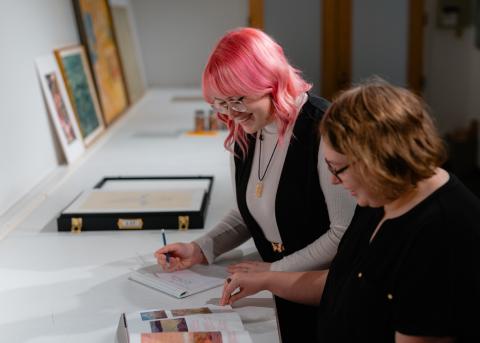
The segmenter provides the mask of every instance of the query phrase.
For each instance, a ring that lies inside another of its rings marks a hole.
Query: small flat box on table
[[[203,228],[213,183],[213,176],[165,176],[163,177],[105,177],[92,189],[83,192],[68,206],[62,212],[57,219],[58,230],[75,232],[86,231],[115,230],[144,230],[175,229],[182,230]]]

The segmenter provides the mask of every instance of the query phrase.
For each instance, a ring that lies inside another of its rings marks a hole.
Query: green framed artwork
[[[85,51],[83,46],[74,46],[55,50],[55,55],[64,79],[77,120],[86,146],[90,145],[104,130],[104,124],[91,73],[89,67]]]
[[[108,125],[116,119],[127,109],[129,101],[124,78],[121,61],[119,56],[111,14],[110,8],[107,0],[73,0],[74,7],[81,40],[87,51],[89,60],[98,94],[105,122]]]

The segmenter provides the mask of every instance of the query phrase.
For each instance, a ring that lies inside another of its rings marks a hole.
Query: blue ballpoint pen
[[[168,245],[167,244],[165,230],[163,229],[162,228],[161,232],[164,246]],[[165,254],[167,263],[169,263],[170,255],[170,253],[167,253]]]

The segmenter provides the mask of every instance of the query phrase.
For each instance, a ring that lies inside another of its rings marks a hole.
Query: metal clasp
[[[76,233],[80,233],[82,229],[83,221],[82,217],[72,217],[71,220],[71,232]]]
[[[178,216],[178,229],[182,231],[188,230],[189,228],[189,216]]]

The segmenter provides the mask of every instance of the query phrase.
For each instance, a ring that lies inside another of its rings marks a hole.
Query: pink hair
[[[255,97],[270,94],[272,103],[273,113],[279,129],[279,140],[283,139],[287,129],[296,119],[298,112],[296,101],[299,95],[309,90],[311,86],[300,75],[300,71],[291,66],[285,56],[282,48],[270,37],[262,31],[252,28],[239,28],[229,32],[221,38],[213,50],[204,69],[202,82],[204,99],[209,103],[213,103],[215,97],[224,98],[235,96],[242,96]],[[244,157],[248,148],[246,133],[227,115],[217,114],[222,121],[226,123],[229,133],[224,143],[226,149],[232,151],[234,142],[238,143]]]

